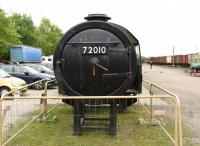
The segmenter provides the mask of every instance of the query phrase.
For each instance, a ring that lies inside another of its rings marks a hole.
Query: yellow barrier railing
[[[175,107],[175,138],[174,142],[175,140],[175,145],[180,146],[182,146],[182,129],[181,116],[181,112],[180,103],[179,99],[177,95],[163,88],[148,81],[142,80],[145,82],[149,84],[150,84],[149,92],[152,97],[153,95],[152,87],[155,87],[165,92],[169,95],[170,95],[170,97],[173,101],[174,99]],[[151,102],[151,108],[152,106],[152,98],[150,98]],[[151,109],[151,117],[152,115],[152,107]]]
[[[3,145],[4,145],[3,142],[3,133],[2,135],[3,131],[3,127],[2,129],[3,125],[3,119],[2,110],[3,112],[2,102],[5,100],[11,99],[15,99],[15,97],[10,97],[12,96],[6,97],[9,95],[11,95],[17,91],[19,91],[27,88],[42,82],[44,86],[44,90],[46,91],[47,89],[47,85],[46,83],[47,81],[43,79],[41,80],[39,80],[30,84],[23,86],[14,90],[12,90],[0,96],[1,97],[0,102],[0,146]]]
[[[182,146],[182,132],[181,121],[180,102],[178,96],[162,88],[147,81],[143,81],[150,85],[149,91],[150,95],[142,96],[48,96],[47,93],[47,86],[49,82],[41,80],[43,81],[45,86],[43,96],[25,97],[26,96],[18,97],[6,97],[6,95],[8,95],[18,90],[21,90],[21,88],[14,91],[11,91],[6,94],[2,95],[1,99],[0,100],[0,111],[2,111],[2,101],[10,99],[39,99],[43,101],[43,107],[41,112],[36,118],[26,125],[5,142],[3,144],[2,137],[2,123],[3,125],[2,118],[2,112],[0,112],[0,145],[4,146],[5,145],[15,137],[29,125],[35,120],[40,117],[47,114],[48,113],[47,108],[47,100],[50,99],[132,99],[137,98],[140,102],[140,99],[150,99],[150,105],[151,107],[150,112],[143,104],[144,109],[149,113],[150,117],[156,121],[161,128],[169,138],[174,145],[175,146]],[[169,98],[167,99],[172,99],[175,105],[175,138],[173,138],[170,134],[157,120],[153,115],[152,112],[152,99],[156,99],[157,98],[164,99]],[[170,95],[153,95],[152,87],[156,87]],[[54,109],[54,108],[50,110],[50,111]],[[49,81],[52,82],[54,81]]]

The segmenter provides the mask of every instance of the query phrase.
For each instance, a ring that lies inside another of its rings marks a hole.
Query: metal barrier
[[[24,124],[22,128],[21,127],[16,130],[8,139],[4,140],[3,141],[5,132],[3,129],[3,117],[2,112],[0,112],[0,145],[4,146],[6,145],[25,129],[32,124],[35,120],[40,119],[42,119],[47,116],[47,114],[53,110],[57,107],[58,107],[58,104],[52,107],[48,110],[48,104],[47,100],[56,99],[62,100],[63,99],[84,99],[88,100],[99,99],[130,99],[138,99],[138,103],[142,106],[149,116],[152,119],[157,123],[167,136],[173,144],[175,146],[182,146],[182,134],[181,121],[180,104],[179,99],[177,96],[170,92],[158,86],[144,80],[144,84],[146,84],[150,95],[127,96],[48,96],[47,93],[47,84],[48,86],[49,81],[48,81],[43,80],[39,82],[43,82],[45,86],[42,96],[39,96],[35,95],[30,97],[30,96],[24,97],[26,96],[18,97],[7,97],[6,95],[13,93],[18,90],[21,90],[21,88],[13,91],[11,91],[1,97],[0,102],[0,111],[4,111],[3,110],[3,108],[2,103],[9,100],[29,100],[32,102],[31,100],[41,100],[40,105],[42,105],[38,108],[33,110],[35,113],[33,118]],[[174,138],[166,129],[160,122],[154,114],[153,115],[154,109],[154,104],[153,100],[155,99],[159,99],[163,100],[170,99],[172,100],[175,106],[174,108],[175,114],[175,118],[174,123],[175,127],[174,132],[175,133]],[[155,95],[156,93],[154,90],[154,88],[158,89],[163,92],[168,94],[169,95],[163,94]],[[147,105],[148,104],[142,100],[149,99],[149,104]],[[32,85],[30,85],[23,87],[25,88]],[[54,82],[55,81],[50,81],[50,82]]]
[[[173,139],[171,135],[169,133],[158,121],[155,117],[154,115],[153,117],[153,105],[152,107],[153,101],[152,103],[153,98],[150,98],[150,110],[149,110],[142,104],[145,110],[147,111],[151,118],[152,118],[158,123],[161,128],[167,135],[174,144],[178,146],[182,146],[182,130],[181,117],[180,102],[178,96],[171,92],[150,82],[143,80],[144,83],[149,84],[149,93],[151,96],[155,96],[153,95],[156,94],[156,91],[153,91],[153,88],[156,88],[160,90],[161,92],[166,93],[169,95],[168,98],[172,99],[175,105],[175,121],[174,119],[175,125],[174,123],[175,127],[175,139]]]
[[[12,125],[16,124],[16,122],[20,120],[20,121],[24,122],[25,120],[24,116],[17,113],[17,111],[11,111],[8,113],[9,109],[10,111],[11,105],[13,108],[17,107],[17,104],[22,104],[17,102],[13,102],[11,101],[15,99],[15,97],[8,96],[8,95],[12,95],[15,96],[15,92],[19,91],[23,89],[28,89],[26,88],[32,87],[37,84],[39,83],[43,83],[44,87],[46,86],[46,80],[39,80],[35,82],[24,86],[14,90],[8,92],[2,95],[1,94],[0,105],[0,126],[1,124],[0,129],[1,133],[0,134],[0,145],[4,144],[3,143],[3,139],[9,134],[7,133],[13,133],[13,136],[7,140],[8,141],[4,143],[6,144],[8,142],[19,133],[20,133],[20,131],[27,127],[28,126],[26,126],[17,132],[15,134],[15,131],[10,132],[9,130]],[[10,122],[8,124],[6,121],[6,125],[11,125],[4,128],[4,120],[7,118],[5,117],[9,117]],[[31,107],[26,107],[24,105],[24,109],[25,108],[29,111],[29,110],[27,109]],[[34,101],[29,101],[33,104],[34,104]],[[21,109],[18,108],[18,113]],[[5,101],[4,106],[3,105],[3,101]],[[19,92],[18,94],[20,94]],[[41,113],[40,114],[41,116]]]

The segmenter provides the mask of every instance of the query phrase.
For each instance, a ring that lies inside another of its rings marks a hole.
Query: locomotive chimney
[[[110,17],[105,14],[89,14],[88,16],[84,18],[85,20],[90,21],[94,20],[107,21],[111,19]]]

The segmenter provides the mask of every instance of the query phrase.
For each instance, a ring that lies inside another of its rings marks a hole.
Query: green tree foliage
[[[41,21],[40,25],[37,30],[38,44],[36,45],[44,50],[42,50],[43,54],[44,55],[48,55],[52,54],[54,49],[55,49],[57,43],[62,35],[62,33],[61,29],[60,29],[55,25],[51,24],[50,20],[46,19],[48,18],[43,18]]]
[[[0,59],[8,59],[9,55],[8,54],[10,46],[13,45],[20,44],[34,46],[42,48],[43,55],[49,55],[53,53],[54,48],[55,48],[57,43],[62,35],[62,31],[55,25],[50,22],[47,18],[43,18],[38,28],[35,26],[31,17],[24,14],[13,13],[12,15],[8,17],[4,12],[4,11],[0,9]]]
[[[3,10],[0,9],[0,59],[8,59],[9,55],[8,56],[9,52],[9,47],[14,44],[19,44],[21,43],[19,39],[20,37],[20,36],[16,31],[14,26],[11,22],[10,18],[6,16],[6,15]]]
[[[36,32],[36,28],[31,17],[26,15],[27,14],[23,14],[13,13],[11,17],[10,17],[12,21],[13,22],[16,29],[17,33],[21,35],[21,39],[20,37],[21,42],[25,45],[35,46],[37,42]]]
[[[144,57],[145,56],[141,56],[141,59],[142,63],[147,63],[148,62],[148,58]]]

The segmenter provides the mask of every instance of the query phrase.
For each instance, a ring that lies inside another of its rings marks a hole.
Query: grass
[[[7,145],[12,146],[55,146],[113,146],[167,146],[172,145],[158,126],[144,126],[138,124],[138,119],[146,116],[141,107],[137,106],[133,106],[129,108],[126,114],[118,114],[117,121],[117,135],[114,137],[109,136],[107,131],[96,132],[96,130],[90,131],[83,131],[81,136],[73,136],[72,113],[72,108],[66,105],[62,105],[55,110],[49,113],[49,117],[57,116],[57,120],[52,122],[47,121],[43,122],[36,121],[13,140]],[[105,113],[101,111],[99,115],[103,114]],[[171,126],[170,123],[168,127],[170,130]]]

